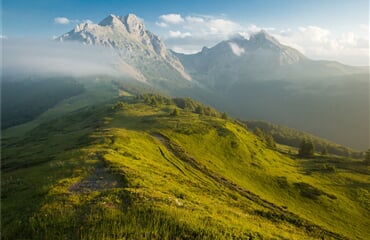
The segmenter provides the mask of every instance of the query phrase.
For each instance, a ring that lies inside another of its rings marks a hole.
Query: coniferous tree
[[[301,143],[300,144],[298,154],[301,156],[313,156],[315,151],[314,145],[312,141],[310,140],[302,139]]]
[[[303,156],[305,152],[305,147],[307,142],[305,138],[304,137],[301,141],[300,145],[299,146],[298,155]]]
[[[370,149],[368,149],[365,154],[365,161],[369,166],[370,164]]]
[[[223,112],[221,118],[227,120],[228,118],[228,114],[227,116],[226,112]]]
[[[326,146],[324,146],[321,152],[321,155],[325,156],[328,155],[328,150]]]
[[[171,116],[178,116],[179,115],[179,111],[178,108],[175,108],[171,114]]]
[[[352,155],[351,151],[347,148],[345,152],[347,157],[350,158],[352,157]]]
[[[273,148],[271,149],[275,149],[276,148],[276,144],[272,135],[270,134],[265,134],[265,139],[268,147]]]
[[[257,127],[258,128],[255,128],[253,132],[254,134],[255,135],[260,138],[264,140],[265,138],[264,139],[264,134],[262,130],[261,129]]]
[[[315,148],[313,143],[311,140],[307,142],[306,151],[307,151],[307,155],[309,156],[313,156],[315,151]]]
[[[203,107],[199,106],[197,106],[195,110],[195,114],[196,113],[200,115],[204,115],[204,111]]]

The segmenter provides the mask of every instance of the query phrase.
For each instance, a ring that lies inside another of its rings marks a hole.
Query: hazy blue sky
[[[104,0],[3,0],[1,13],[2,27],[0,34],[6,38],[25,38],[48,39],[62,34],[72,29],[76,24],[86,21],[98,22],[111,13],[118,15],[125,15],[129,13],[134,13],[143,19],[148,29],[160,36],[170,48],[183,52],[197,52],[203,45],[211,46],[235,33],[240,33],[246,36],[263,28],[282,42],[297,48],[312,58],[333,59],[352,64],[368,64],[369,14],[369,0],[307,0],[303,1],[291,0],[227,0],[189,0],[185,1],[165,0]]]

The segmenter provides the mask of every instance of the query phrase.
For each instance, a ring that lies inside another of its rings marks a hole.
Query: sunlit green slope
[[[369,168],[362,161],[333,157],[315,157],[308,159],[301,159],[282,154],[266,147],[265,143],[251,133],[240,123],[188,99],[170,99],[158,96],[147,95],[136,97],[126,97],[113,104],[83,109],[58,119],[40,125],[20,138],[13,136],[2,140],[2,238],[8,239],[216,239],[365,239],[369,236],[370,190]]]

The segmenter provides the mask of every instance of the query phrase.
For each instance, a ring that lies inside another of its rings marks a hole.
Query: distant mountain
[[[109,47],[123,59],[116,67],[123,68],[130,73],[133,78],[142,82],[155,89],[159,89],[173,96],[189,96],[243,119],[265,120],[299,129],[363,151],[369,147],[369,81],[369,68],[355,67],[331,61],[317,61],[309,59],[297,50],[283,44],[263,30],[247,39],[237,35],[210,48],[204,47],[199,53],[187,55],[168,50],[158,36],[147,30],[143,22],[132,13],[124,17],[109,15],[98,24],[82,23],[69,32],[59,37],[56,41],[76,41],[81,43]]]
[[[317,61],[309,59],[297,50],[279,43],[275,38],[263,30],[247,39],[241,36],[236,36],[220,43],[211,48],[204,47],[199,53],[187,55],[183,54],[176,54],[193,80],[222,100],[221,104],[213,98],[208,98],[208,103],[239,118],[265,120],[303,130],[339,143],[362,150],[369,147],[369,71],[368,67],[354,67],[331,61]],[[204,96],[192,96],[200,100],[204,102]]]
[[[88,23],[83,23],[79,24],[71,31],[60,36],[56,40],[61,42],[68,41],[76,41],[86,44],[110,47],[116,51],[119,55],[129,66],[136,74],[131,74],[138,80],[148,82],[167,80],[190,80],[179,60],[168,50],[158,36],[147,30],[142,20],[133,14],[129,14],[123,17],[111,14],[104,19],[98,24]],[[127,65],[123,67],[129,67]]]
[[[204,47],[199,53],[187,55],[185,54],[176,54],[186,69],[195,79],[209,87],[223,90],[238,81],[285,80],[293,81],[318,79],[346,74],[354,74],[364,72],[365,68],[347,66],[336,62],[324,61],[313,61],[305,56],[297,50],[288,46],[282,44],[264,30],[251,36],[249,40],[240,35],[235,36],[228,40],[222,42],[211,48]]]

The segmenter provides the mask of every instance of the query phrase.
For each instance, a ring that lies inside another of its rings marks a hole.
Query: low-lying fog
[[[127,75],[126,69],[122,66],[126,65],[113,49],[88,45],[84,45],[80,43],[63,43],[50,40],[3,39],[2,53],[2,64],[0,64],[3,76],[12,75],[22,76],[26,75],[46,75],[51,74],[75,76],[77,77],[82,76],[98,74],[116,75]]]

